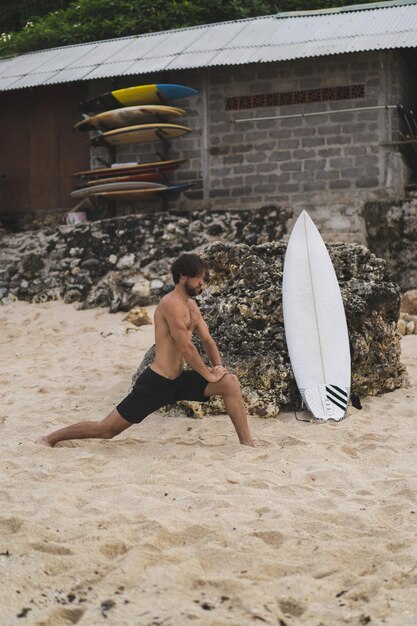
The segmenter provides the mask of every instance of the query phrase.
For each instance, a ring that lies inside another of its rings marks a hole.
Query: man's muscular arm
[[[227,371],[222,367],[213,368],[212,370],[207,367],[198,352],[191,340],[190,332],[187,328],[185,321],[184,306],[181,302],[171,301],[169,306],[164,307],[163,313],[168,325],[170,332],[183,359],[190,364],[193,369],[199,373],[209,382],[216,382],[222,378]],[[219,354],[219,363],[221,362]]]
[[[210,333],[207,325],[201,314],[196,304],[196,309],[199,316],[199,320],[196,328],[196,332],[201,340],[206,353],[209,358],[211,363],[215,367],[222,365],[222,359],[219,350],[215,341],[212,337]]]

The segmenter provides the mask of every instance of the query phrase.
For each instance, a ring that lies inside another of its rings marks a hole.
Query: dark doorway
[[[71,174],[78,170],[89,168],[89,146],[86,137],[73,131],[73,126],[80,118],[78,111],[78,103],[85,97],[80,84],[72,84],[13,91],[0,93],[0,220],[6,226],[12,227],[22,221],[24,215],[33,217],[46,212],[63,212],[76,204],[69,194],[71,190]]]

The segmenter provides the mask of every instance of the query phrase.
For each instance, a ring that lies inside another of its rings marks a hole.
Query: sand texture
[[[128,626],[234,625],[315,626],[361,625],[416,626],[417,618],[416,388],[417,384],[417,336],[402,338],[402,355],[412,386],[377,397],[363,399],[363,411],[350,408],[347,419],[338,424],[319,425],[296,420],[294,413],[281,413],[277,419],[249,418],[258,448],[240,447],[228,416],[213,416],[198,420],[156,413],[113,440],[64,442],[52,449],[33,443],[40,435],[78,420],[103,418],[127,392],[132,374],[153,340],[153,326],[134,327],[121,321],[125,314],[111,315],[102,309],[79,311],[58,301],[38,305],[18,302],[0,308],[0,374],[2,397],[0,416],[0,626],[23,624],[50,626],[70,624]]]

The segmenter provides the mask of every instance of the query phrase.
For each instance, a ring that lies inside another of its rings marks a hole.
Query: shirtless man
[[[200,293],[204,284],[206,264],[197,254],[187,253],[181,255],[171,267],[175,288],[161,299],[155,311],[155,358],[151,365],[142,372],[131,391],[106,418],[100,421],[80,422],[56,431],[42,438],[39,442],[52,447],[64,440],[91,438],[111,439],[159,408],[179,400],[186,400],[204,402],[211,396],[222,396],[226,410],[232,421],[241,444],[254,447],[238,379],[223,366],[221,356],[197,305],[191,298]],[[212,367],[207,367],[192,342],[191,338],[194,330],[200,338]],[[192,367],[191,371],[182,370],[184,360]]]

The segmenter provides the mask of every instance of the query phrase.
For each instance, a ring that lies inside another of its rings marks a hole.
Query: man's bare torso
[[[189,339],[196,328],[201,314],[196,304],[192,299],[188,299],[186,302],[172,292],[163,297],[156,308],[154,316],[155,330],[155,344],[156,356],[150,368],[167,378],[174,379],[179,376],[183,368],[183,359],[179,348],[171,332],[170,326],[178,324],[186,327]]]

